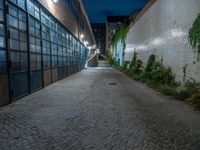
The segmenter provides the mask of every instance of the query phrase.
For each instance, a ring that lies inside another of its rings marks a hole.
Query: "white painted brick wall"
[[[200,82],[200,61],[195,64],[193,62],[197,59],[197,55],[193,51],[188,41],[188,32],[193,23],[197,16],[200,11],[200,0],[157,0],[157,2],[140,18],[130,30],[127,37],[126,41],[125,60],[132,60],[134,50],[138,51],[138,56],[145,64],[147,61],[149,56],[153,53],[157,56],[158,59],[163,59],[164,64],[171,67],[176,76],[176,79],[181,81],[183,78],[183,67],[188,63],[186,78],[188,79],[191,77]]]

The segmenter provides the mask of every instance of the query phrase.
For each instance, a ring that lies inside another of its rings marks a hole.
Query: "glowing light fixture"
[[[85,37],[84,36],[82,33],[80,36],[81,39]]]

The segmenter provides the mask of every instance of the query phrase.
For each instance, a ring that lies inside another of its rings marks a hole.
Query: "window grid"
[[[43,66],[45,70],[47,69],[51,69],[51,40],[50,19],[51,18],[49,14],[44,10],[42,8],[41,12],[41,16],[42,30],[42,45],[43,61]]]
[[[27,5],[28,13],[37,19],[40,20],[40,11],[39,6],[35,0],[27,0]]]
[[[57,68],[58,66],[58,51],[57,36],[57,24],[56,22],[52,17],[50,21],[50,25],[51,31],[50,29],[51,39],[51,56],[52,64],[52,68]]]
[[[7,64],[6,66],[7,59],[5,42],[5,27],[4,23],[5,25],[4,18],[4,1],[2,0],[0,0],[0,74],[6,73],[7,71]]]
[[[27,28],[26,23],[27,25],[26,17],[26,13],[17,7],[11,4],[9,4],[9,12],[8,19],[9,27],[8,25],[9,35],[9,47],[11,55],[12,69],[13,72],[27,71],[28,67],[27,46]]]
[[[9,0],[8,24],[9,36],[9,47],[11,54],[12,65],[13,71],[18,71],[27,70],[27,63],[28,59],[27,54],[28,47],[27,42],[27,22],[26,17],[29,13],[29,38],[30,58],[31,70],[41,69],[42,61],[41,57],[44,56],[43,58],[44,68],[47,69],[54,68],[60,66],[65,66],[75,64],[79,64],[85,61],[85,51],[80,42],[71,35],[70,35],[66,29],[62,27],[59,22],[45,10],[42,8],[40,12],[40,7],[37,1],[31,0]],[[3,10],[3,0],[0,0],[0,59],[1,63],[0,70],[0,74],[2,71],[2,61],[6,59],[6,54],[3,50],[5,47],[4,29]],[[27,13],[25,12],[27,7]],[[42,41],[42,47],[40,46]],[[40,39],[42,36],[42,40]],[[40,20],[41,18],[41,24]]]

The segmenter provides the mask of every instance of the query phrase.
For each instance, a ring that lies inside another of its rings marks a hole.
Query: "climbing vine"
[[[198,53],[200,53],[200,14],[199,14],[193,24],[193,25],[189,31],[189,41],[193,48],[196,49],[197,49]]]
[[[129,31],[129,26],[126,26],[124,25],[120,27],[115,34],[112,39],[112,44],[113,46],[117,44],[117,43],[121,41],[123,44],[124,42],[124,41]]]

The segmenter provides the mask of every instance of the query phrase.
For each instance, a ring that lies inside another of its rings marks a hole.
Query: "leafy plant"
[[[193,92],[191,93],[200,92],[200,83],[196,81],[192,78],[189,79],[191,80],[188,80],[185,84],[185,86],[188,90],[189,91]]]
[[[196,48],[199,53],[200,51],[200,29],[199,31],[200,27],[200,14],[199,14],[193,24],[193,25],[189,31],[189,38],[188,36],[189,40],[190,43],[195,50]]]
[[[108,61],[110,65],[114,65],[114,59],[112,58],[112,54],[109,52],[107,52],[106,56]]]
[[[130,70],[133,77],[134,76],[139,75],[143,73],[143,62],[137,58],[137,54],[138,53],[134,52],[134,55],[129,67]]]
[[[178,98],[178,93],[176,88],[168,85],[159,85],[159,91],[166,95],[170,95],[176,98]]]
[[[186,79],[186,72],[187,74],[186,70],[188,65],[187,63],[183,68],[183,75],[184,73],[183,78],[184,83]]]
[[[197,109],[200,109],[200,93],[197,93],[193,94],[189,99],[188,97],[187,102],[193,106]]]
[[[153,70],[153,68],[155,64],[156,59],[154,54],[151,54],[149,57],[148,62],[147,60],[147,64],[144,71],[146,72],[144,73],[147,73]]]
[[[141,60],[137,59],[134,66],[133,70],[136,75],[137,73],[137,75],[142,73],[143,63]]]
[[[163,62],[162,58],[159,62],[156,58],[154,54],[150,55],[147,64],[143,70],[143,62],[137,58],[138,53],[134,52],[134,55],[130,63],[129,69],[126,69],[125,73],[129,76],[134,79],[145,83],[152,88],[166,95],[172,96],[174,98],[178,100],[182,100],[184,101],[186,100],[192,105],[196,108],[200,108],[200,83],[196,81],[192,78],[185,83],[177,82],[175,81],[175,77],[170,67],[163,66]],[[183,70],[184,74],[186,74],[186,70],[187,66],[186,64],[184,68],[183,66]],[[126,62],[123,67],[127,68]],[[185,77],[186,75],[184,75],[184,79]]]
[[[137,59],[137,53],[135,51],[134,54],[130,64],[129,69],[133,69],[134,65],[135,66]]]
[[[162,63],[162,61],[156,61],[155,55],[153,53],[149,58],[147,64],[145,68],[143,77],[147,80],[151,80],[155,81],[159,83],[170,85],[174,85],[175,83],[175,78],[170,67],[165,67]]]
[[[125,71],[128,69],[128,66],[130,62],[129,61],[126,61],[123,63],[122,70]]]

